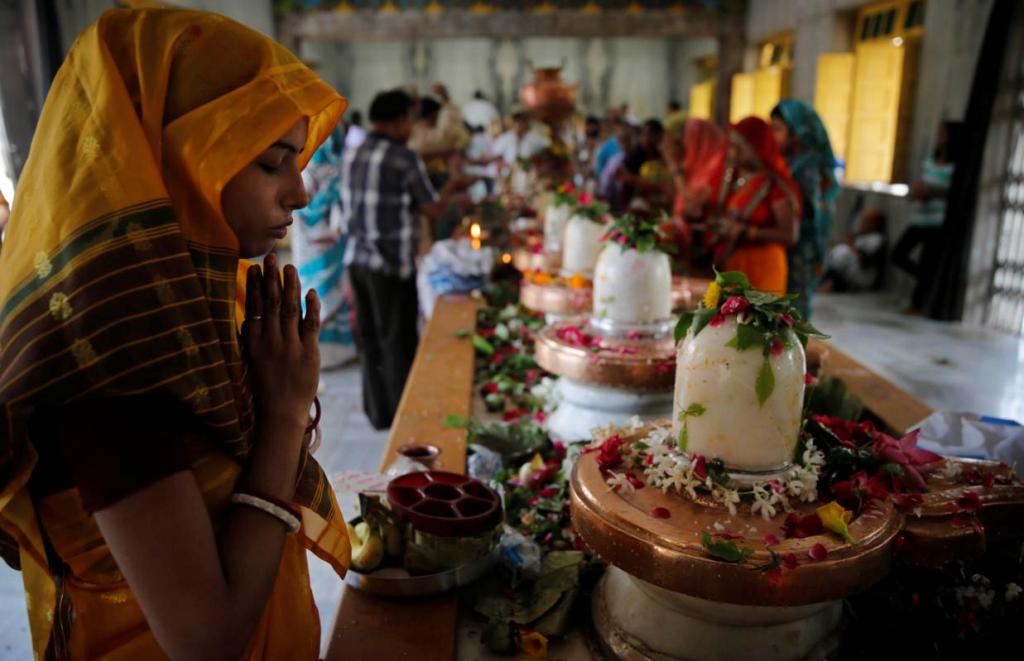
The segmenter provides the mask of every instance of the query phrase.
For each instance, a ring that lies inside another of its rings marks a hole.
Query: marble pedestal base
[[[590,440],[592,428],[611,424],[623,425],[634,416],[638,416],[643,420],[656,420],[668,418],[671,414],[673,395],[672,391],[644,391],[589,384],[562,377],[557,381],[557,389],[561,400],[557,408],[548,418],[547,426],[553,438],[564,441]]]
[[[738,659],[765,661],[785,661],[795,659],[825,659],[836,647],[836,634],[841,618],[841,602],[837,601],[794,607],[743,606],[709,601],[671,592],[640,580],[611,565],[601,580],[593,596],[592,613],[596,629],[602,643],[615,657],[626,661],[683,659],[697,661],[722,661]]]

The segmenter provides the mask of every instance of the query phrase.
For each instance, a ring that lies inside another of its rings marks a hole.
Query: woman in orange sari
[[[728,133],[728,150],[721,176],[716,183],[707,213],[716,266],[721,270],[745,272],[754,288],[780,295],[786,293],[787,271],[786,250],[797,242],[799,235],[800,201],[798,188],[792,178],[769,124],[760,118],[749,117],[731,126]]]
[[[224,17],[189,10],[110,10],[78,38],[52,84],[21,181],[0,264],[0,533],[0,552],[22,572],[36,658],[318,658],[319,621],[309,584],[305,550],[310,549],[343,574],[350,558],[343,519],[322,471],[306,450],[308,414],[317,387],[319,302],[310,291],[302,318],[298,277],[291,266],[280,272],[273,256],[247,272],[246,319],[239,339],[234,307],[238,258],[265,255],[286,232],[291,213],[308,202],[299,172],[346,108],[345,101],[282,46]]]

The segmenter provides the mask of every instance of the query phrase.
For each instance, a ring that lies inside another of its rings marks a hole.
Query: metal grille
[[[1024,60],[1016,56],[1006,62],[1006,76],[1000,93],[1009,95],[1009,112],[1004,121],[1008,121],[1006,135],[1008,135],[1006,164],[1001,183],[997,239],[988,306],[986,313],[986,323],[990,326],[1016,334],[1024,334]],[[1018,17],[1016,33],[1020,34],[1020,21]],[[1017,48],[1009,48],[1010,53]]]

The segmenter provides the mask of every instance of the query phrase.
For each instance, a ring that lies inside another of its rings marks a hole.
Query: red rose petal
[[[725,321],[725,317],[719,312],[710,320],[709,325],[712,327],[717,327],[722,325]]]
[[[812,560],[819,561],[825,560],[828,556],[828,552],[824,545],[820,543],[817,543],[808,550],[808,555]]]
[[[815,377],[810,373],[806,373],[804,378],[805,384],[806,385],[812,385],[817,382],[816,381]]]
[[[784,344],[779,340],[775,340],[772,344],[771,349],[771,355],[774,357],[779,357],[783,352],[784,348]]]
[[[656,507],[651,510],[650,514],[653,518],[660,519],[666,519],[670,518],[670,512],[667,508],[661,507]]]
[[[558,494],[558,489],[555,487],[545,487],[538,492],[541,497],[546,498],[551,498]]]
[[[775,535],[771,533],[768,533],[763,536],[762,540],[765,546],[774,546],[779,544],[780,542],[779,538]]]
[[[795,569],[799,564],[798,560],[795,554],[791,552],[788,552],[781,555],[780,558],[783,566],[788,569]]]

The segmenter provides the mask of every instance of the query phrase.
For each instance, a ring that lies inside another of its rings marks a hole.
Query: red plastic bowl
[[[500,499],[494,491],[478,480],[464,475],[442,471],[409,472],[392,480],[387,487],[387,496],[392,509],[400,520],[410,523],[417,530],[442,537],[455,537],[472,536],[484,533],[496,527],[502,521],[502,511]]]

